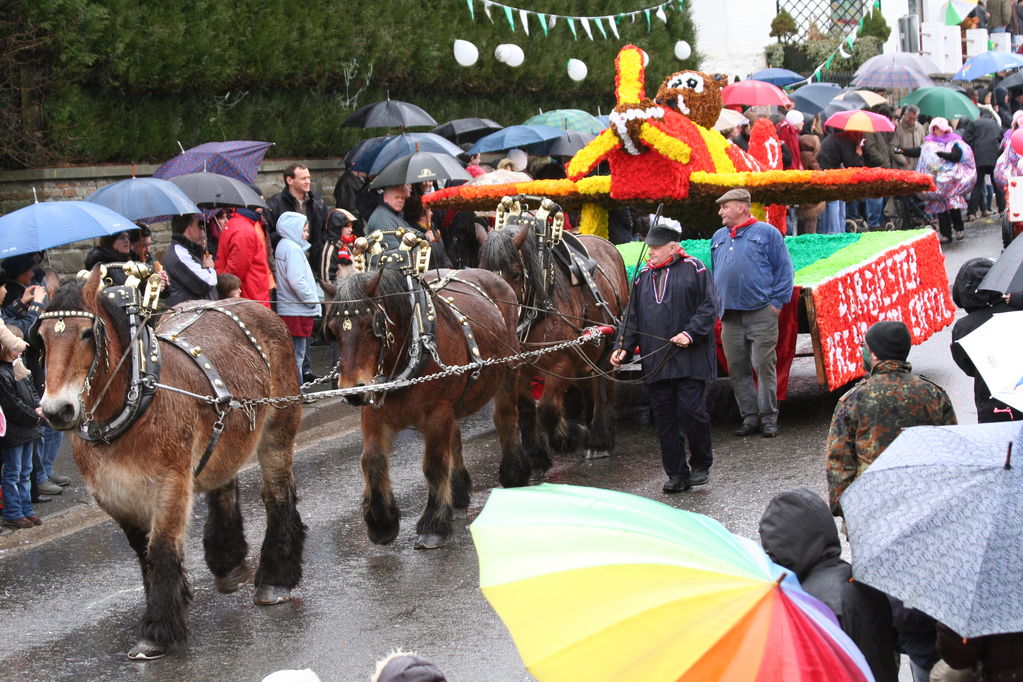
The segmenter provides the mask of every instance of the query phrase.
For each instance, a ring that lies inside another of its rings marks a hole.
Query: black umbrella
[[[991,291],[1002,293],[1015,293],[1023,290],[1023,240],[1017,237],[1002,253],[977,287],[978,290]]]
[[[452,120],[438,126],[430,131],[447,139],[457,142],[474,142],[480,138],[504,127],[489,118],[461,118]]]
[[[368,187],[372,189],[428,181],[434,181],[446,179],[467,180],[472,178],[461,164],[450,155],[432,152],[417,152],[410,155],[397,159],[384,168]]]
[[[569,130],[555,141],[547,153],[552,156],[571,156],[575,154],[579,151],[595,138],[595,135],[575,130]]]
[[[1000,81],[996,87],[1002,87],[1007,89],[1014,88],[1019,88],[1023,87],[1023,71],[1016,71]]]
[[[820,113],[831,100],[842,93],[842,88],[835,83],[814,83],[801,87],[790,94],[796,110],[813,115]]]
[[[246,184],[232,178],[211,172],[202,172],[182,175],[171,178],[170,181],[176,185],[200,208],[208,208],[229,207],[268,208],[264,200]]]
[[[437,126],[437,121],[421,108],[413,104],[401,101],[388,99],[384,101],[362,107],[346,119],[341,125],[345,126],[366,128],[387,127],[400,127]]]

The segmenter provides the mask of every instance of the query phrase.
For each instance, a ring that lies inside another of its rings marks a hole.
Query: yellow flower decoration
[[[616,59],[616,85],[615,92],[617,104],[627,104],[638,103],[645,95],[644,70],[641,50],[637,47],[630,45],[622,49]]]
[[[600,194],[605,196],[610,194],[611,182],[611,176],[590,176],[577,181],[576,186],[577,191],[583,195],[591,195]]]
[[[662,155],[680,164],[689,164],[692,152],[692,148],[687,144],[650,124],[644,123],[641,128],[640,139]]]
[[[579,230],[580,234],[586,234],[595,235],[606,239],[609,238],[608,221],[608,212],[604,207],[590,202],[582,203]]]
[[[586,175],[614,149],[621,144],[619,139],[609,128],[605,130],[572,157],[566,169],[569,178],[576,179]]]
[[[715,170],[720,173],[733,172],[736,170],[733,162],[726,152],[730,144],[718,131],[708,129],[696,124],[696,127],[703,139],[710,154]]]

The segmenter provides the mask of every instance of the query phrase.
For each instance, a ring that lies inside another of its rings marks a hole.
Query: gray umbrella
[[[472,178],[458,161],[451,156],[443,153],[423,152],[417,152],[410,155],[394,160],[383,169],[370,185],[370,189],[428,181],[433,181],[450,179],[461,180],[468,180]]]
[[[1023,433],[1019,421],[993,424],[913,427],[902,432],[873,464],[854,481],[841,498],[852,551],[854,577],[931,615],[964,637],[1023,631],[1023,492]]]
[[[1023,240],[1017,238],[1005,249],[977,287],[978,290],[993,291],[1003,293],[1012,293],[1023,291]]]
[[[246,184],[232,178],[211,172],[199,172],[172,177],[170,181],[176,185],[200,208],[236,207],[260,208],[269,208],[264,200]]]
[[[572,130],[568,130],[554,142],[548,151],[549,156],[572,156],[578,152],[597,136],[581,131]]]

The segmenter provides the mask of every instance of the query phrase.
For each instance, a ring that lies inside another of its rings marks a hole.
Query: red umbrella
[[[893,132],[895,128],[893,122],[886,116],[865,110],[859,109],[858,110],[840,111],[829,117],[825,122],[825,126],[850,131],[869,132]]]
[[[792,100],[778,87],[770,83],[754,80],[747,80],[728,85],[721,90],[725,106],[736,105],[748,106],[763,105],[771,105],[788,106],[792,105]]]

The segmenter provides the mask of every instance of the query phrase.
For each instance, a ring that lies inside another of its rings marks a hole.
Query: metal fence
[[[806,41],[810,36],[810,27],[815,26],[822,35],[839,36],[847,34],[859,21],[871,0],[777,0],[776,5],[778,13],[783,9],[793,17],[797,26],[796,41]]]

